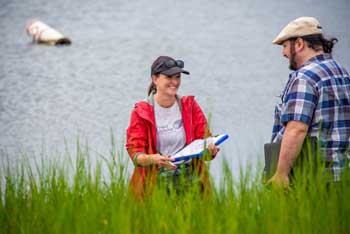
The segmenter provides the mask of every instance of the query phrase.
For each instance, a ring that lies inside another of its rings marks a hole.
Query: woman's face
[[[181,74],[179,73],[170,77],[162,74],[160,74],[157,76],[152,76],[153,81],[156,86],[158,95],[174,96],[176,95],[181,83]]]

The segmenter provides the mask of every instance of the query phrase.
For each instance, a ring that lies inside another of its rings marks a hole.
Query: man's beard
[[[299,68],[297,68],[297,63],[295,57],[296,57],[295,46],[294,48],[294,43],[291,43],[290,48],[290,53],[289,64],[290,62],[289,67],[289,69],[295,71]]]

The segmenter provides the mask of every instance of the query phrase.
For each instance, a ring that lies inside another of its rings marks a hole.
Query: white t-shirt
[[[182,117],[179,106],[177,100],[171,107],[167,108],[161,107],[155,100],[154,107],[156,124],[157,132],[157,151],[163,155],[172,155],[185,146],[186,142],[186,138],[184,129],[183,124]]]

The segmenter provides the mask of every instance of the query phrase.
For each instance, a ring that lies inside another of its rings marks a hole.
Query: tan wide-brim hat
[[[323,34],[321,25],[320,24],[316,18],[312,17],[300,17],[292,21],[286,26],[284,27],[277,37],[273,40],[273,44],[281,45],[283,42],[291,38],[295,38],[309,35],[322,34]]]

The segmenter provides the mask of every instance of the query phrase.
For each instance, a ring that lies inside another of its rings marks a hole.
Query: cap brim
[[[276,39],[272,41],[272,44],[278,45],[282,45],[285,40],[282,39],[282,41],[280,38],[276,38]]]
[[[165,75],[168,76],[172,76],[179,73],[183,73],[188,75],[191,73],[187,71],[182,69],[183,68],[176,67],[172,67],[172,68],[165,71],[160,72],[160,73]]]

